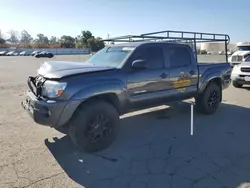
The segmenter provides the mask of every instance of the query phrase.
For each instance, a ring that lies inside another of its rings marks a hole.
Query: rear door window
[[[184,47],[174,47],[172,48],[168,48],[168,51],[170,63],[170,67],[172,68],[176,68],[185,67],[191,65],[191,61],[190,54],[188,49]]]

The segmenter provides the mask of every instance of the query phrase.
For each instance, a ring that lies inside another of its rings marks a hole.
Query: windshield
[[[99,66],[118,67],[123,61],[131,52],[134,48],[134,47],[117,46],[113,46],[111,47],[106,47],[101,50],[87,60],[87,63],[90,63]]]
[[[246,51],[250,51],[250,45],[246,46],[239,46],[238,45],[237,50]]]

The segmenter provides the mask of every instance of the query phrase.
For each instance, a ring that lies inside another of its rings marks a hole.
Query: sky
[[[108,33],[112,37],[131,34],[138,34],[166,30],[177,30],[229,34],[233,43],[240,41],[250,41],[250,0],[180,0],[87,0],[69,0],[54,0],[32,1],[30,0],[7,0],[0,3],[0,29],[8,38],[8,30],[14,30],[18,31],[27,30],[34,38],[38,33],[42,33],[48,37],[53,36],[59,37],[65,34],[67,35],[76,36],[80,34],[82,30],[88,30],[92,32],[94,36],[98,37],[107,38]]]

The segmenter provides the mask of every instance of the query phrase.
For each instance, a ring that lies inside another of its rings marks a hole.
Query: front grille
[[[241,70],[243,72],[250,72],[250,66],[249,68],[245,67],[242,67]]]
[[[232,61],[242,61],[243,57],[244,56],[235,55],[237,56],[232,56]]]
[[[38,97],[41,95],[41,87],[44,82],[45,82],[45,78],[41,76],[37,75],[39,76],[33,77],[29,76],[31,77],[29,77],[27,82],[28,82],[29,89]]]

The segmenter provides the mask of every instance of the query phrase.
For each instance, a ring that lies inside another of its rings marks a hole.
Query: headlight
[[[64,91],[66,87],[67,83],[60,82],[47,80],[47,82],[46,80],[42,87],[42,96],[50,98],[55,98],[60,96]]]

